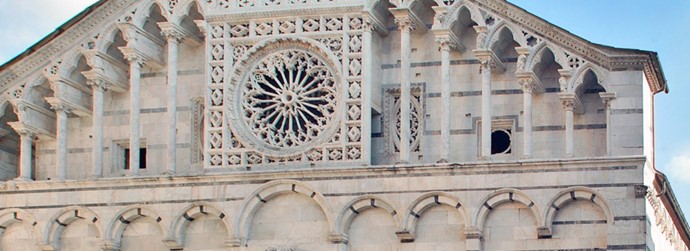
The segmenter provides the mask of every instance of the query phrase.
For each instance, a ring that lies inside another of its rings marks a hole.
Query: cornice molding
[[[643,70],[649,83],[651,91],[655,93],[663,91],[668,91],[666,83],[657,58],[648,52],[632,50],[619,49],[623,55],[611,55],[598,48],[603,46],[594,44],[530,13],[514,5],[502,0],[467,0],[510,21],[517,24],[556,45],[565,48],[584,59],[608,70]],[[640,55],[645,52],[648,55]]]

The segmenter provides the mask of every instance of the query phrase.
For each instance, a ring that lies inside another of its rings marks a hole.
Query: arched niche
[[[451,14],[456,18],[450,23],[450,28],[454,33],[458,35],[460,40],[462,44],[466,50],[462,52],[462,58],[473,57],[472,50],[480,48],[476,43],[477,33],[474,27],[478,25],[475,15],[480,15],[472,12],[469,6],[463,5]]]
[[[71,206],[62,210],[50,221],[45,234],[46,238],[44,242],[48,245],[52,246],[55,250],[73,250],[81,247],[82,250],[98,250],[97,246],[103,236],[99,218],[93,211],[87,208],[76,206]]]
[[[521,47],[521,45],[516,37],[515,33],[511,27],[506,24],[502,22],[503,23],[496,24],[496,28],[492,29],[492,32],[489,33],[488,38],[486,42],[486,47],[492,50],[499,59],[504,60],[508,59],[517,58],[518,56],[516,49],[517,47]],[[512,71],[508,70],[507,72],[514,72],[514,70]],[[521,36],[517,36],[519,38]]]
[[[401,216],[390,202],[378,196],[367,195],[359,197],[351,201],[344,206],[338,216],[337,223],[337,231],[348,238],[341,242],[347,242],[350,250],[379,250],[397,245],[399,242],[396,232],[402,228]]]
[[[0,181],[7,181],[18,177],[19,171],[20,141],[20,137],[17,133],[7,122],[15,122],[19,120],[19,118],[9,101],[4,100],[0,100]]]
[[[471,220],[466,211],[462,203],[455,197],[446,193],[440,192],[433,192],[422,195],[418,198],[409,206],[408,211],[405,215],[405,228],[414,242],[411,246],[416,250],[426,250],[438,248],[448,248],[452,247],[453,250],[464,250],[466,244],[465,229],[471,225]]]
[[[20,251],[39,251],[39,242],[42,238],[38,227],[38,223],[33,215],[23,209],[7,209],[0,211],[0,248],[4,251],[11,251],[15,250]]]
[[[175,245],[186,250],[199,250],[224,248],[226,243],[230,242],[233,236],[231,230],[232,224],[229,216],[216,206],[210,203],[198,202],[184,208],[180,214],[175,218],[169,233],[173,235],[168,238],[175,241]]]
[[[613,224],[614,220],[614,217],[608,202],[601,194],[591,188],[583,187],[571,187],[561,191],[552,198],[549,202],[548,207],[545,213],[544,220],[545,226],[551,229],[554,216],[562,207],[570,202],[581,200],[590,202],[596,204],[603,212],[606,216],[607,224]]]
[[[518,203],[526,206],[536,219],[537,221],[537,226],[541,226],[541,220],[539,216],[541,215],[540,211],[538,207],[529,196],[519,190],[510,188],[501,189],[485,197],[481,202],[474,219],[474,225],[481,230],[488,215],[495,208],[504,203]]]
[[[549,114],[549,116],[533,116],[532,119],[533,126],[543,126],[564,124],[565,116],[559,97],[560,89],[559,79],[561,78],[560,72],[563,68],[556,57],[557,53],[545,44],[543,44],[531,55],[525,68],[532,71],[542,84],[544,88],[545,92],[538,95],[532,95],[532,107],[533,111],[539,114]],[[533,156],[539,158],[544,158],[560,154],[559,141],[553,140],[562,138],[562,131],[551,131],[546,130],[533,132]]]
[[[603,75],[592,68],[587,67],[577,75],[573,91],[582,104],[582,113],[578,113],[574,118],[575,129],[574,135],[577,140],[574,141],[575,156],[601,156],[606,155],[607,135],[606,112],[606,108],[600,93],[607,93],[605,83],[602,79]]]
[[[140,243],[149,243],[148,246],[164,249],[163,238],[167,235],[164,226],[163,218],[156,212],[144,206],[131,206],[120,211],[110,223],[106,231],[105,238],[106,242],[110,243],[115,247],[125,249],[136,246]],[[142,230],[137,232],[138,229]]]
[[[483,250],[496,250],[502,247],[526,245],[531,240],[536,240],[538,237],[538,230],[541,225],[541,221],[540,212],[537,206],[529,196],[518,190],[509,188],[496,191],[488,196],[481,202],[480,207],[477,212],[475,223],[477,228],[481,231]]]
[[[290,204],[288,200],[293,199],[301,205],[305,205],[311,207],[311,202],[314,208],[312,208],[314,213],[322,213],[326,225],[324,230],[326,235],[334,232],[335,226],[330,207],[322,194],[318,192],[312,187],[302,182],[294,180],[276,180],[263,185],[250,195],[248,195],[240,208],[238,217],[235,223],[235,239],[232,241],[238,245],[247,245],[252,237],[250,234],[254,219],[262,208],[270,203],[274,199],[283,197],[288,199],[280,202]],[[311,217],[303,212],[299,212],[296,207],[292,204],[292,212],[282,212],[300,214],[305,217]],[[292,219],[299,221],[300,217]],[[288,217],[286,214],[282,216]]]

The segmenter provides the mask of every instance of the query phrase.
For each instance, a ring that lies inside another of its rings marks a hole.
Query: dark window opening
[[[139,151],[139,169],[146,169],[146,152],[147,152],[146,148],[140,148]],[[125,171],[130,169],[129,163],[130,157],[130,149],[126,148],[125,150],[124,148],[124,167]]]
[[[511,145],[511,130],[494,130],[491,135],[491,154],[508,154],[512,152]]]

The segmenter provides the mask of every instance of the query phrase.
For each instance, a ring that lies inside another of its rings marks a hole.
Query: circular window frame
[[[505,155],[512,154],[512,146],[513,140],[512,136],[513,136],[510,129],[495,129],[491,131],[491,136],[490,134],[491,140],[491,147],[492,145],[491,154],[494,155]],[[501,132],[508,136],[508,142],[507,146],[505,150],[499,152],[499,151],[494,152],[494,149],[493,149],[496,144],[494,144],[494,133],[501,133]]]
[[[344,88],[342,75],[340,71],[341,65],[333,53],[317,41],[306,38],[294,37],[283,37],[261,41],[248,50],[234,65],[234,69],[229,82],[225,87],[227,93],[224,111],[229,111],[228,124],[234,135],[239,137],[245,145],[269,156],[280,157],[290,157],[307,152],[332,138],[340,127],[342,120],[342,111],[345,104],[341,99]],[[303,143],[297,146],[281,147],[269,144],[259,138],[251,129],[246,119],[242,105],[244,87],[256,66],[265,59],[277,53],[291,50],[303,52],[316,58],[327,68],[333,79],[335,91],[335,98],[331,101],[335,103],[335,109],[323,130],[308,142]]]

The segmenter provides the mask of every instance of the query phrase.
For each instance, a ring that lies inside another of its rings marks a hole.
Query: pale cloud
[[[53,31],[58,27],[98,0],[24,0],[20,1],[0,0],[3,6],[0,10],[0,65],[28,48]]]
[[[674,155],[667,164],[664,169],[666,173],[670,179],[675,180],[686,183],[690,182],[690,149],[687,149],[686,151],[680,154]]]

